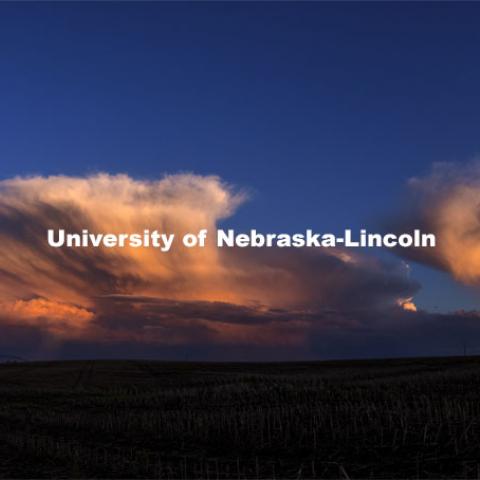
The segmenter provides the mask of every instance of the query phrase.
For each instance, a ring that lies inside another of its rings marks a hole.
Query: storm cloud
[[[334,249],[219,249],[211,242],[204,248],[185,249],[178,245],[166,254],[155,249],[113,248],[84,249],[52,248],[47,243],[47,229],[117,233],[141,231],[146,228],[179,235],[204,229],[214,233],[218,221],[230,217],[247,198],[246,194],[225,183],[217,177],[186,174],[168,176],[156,181],[137,180],[124,175],[100,174],[88,177],[44,177],[16,178],[0,182],[0,302],[2,307],[0,330],[30,339],[40,338],[44,355],[50,349],[64,356],[68,344],[81,353],[81,344],[89,351],[96,345],[96,356],[102,356],[102,351],[116,352],[116,356],[140,351],[170,354],[189,348],[196,352],[231,352],[252,348],[260,352],[296,352],[295,356],[322,355],[332,356],[336,344],[343,352],[351,341],[357,346],[374,338],[404,339],[433,320],[426,312],[415,312],[412,299],[421,287],[410,276],[404,261],[385,262],[356,250]],[[449,261],[432,257],[430,261],[446,267]]]

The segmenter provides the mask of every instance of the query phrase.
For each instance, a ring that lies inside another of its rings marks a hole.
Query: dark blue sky
[[[374,225],[379,217],[396,203],[408,177],[427,174],[433,161],[466,162],[480,152],[480,64],[477,57],[480,50],[480,4],[472,3],[34,3],[0,4],[0,177],[22,174],[84,174],[98,171],[125,172],[136,177],[150,178],[180,171],[220,175],[223,179],[252,191],[253,197],[229,223],[241,228],[258,228],[265,231],[295,231],[309,227],[325,231]],[[427,307],[452,308],[476,305],[474,296],[453,285],[447,277],[416,265],[412,271],[425,286],[417,302]]]

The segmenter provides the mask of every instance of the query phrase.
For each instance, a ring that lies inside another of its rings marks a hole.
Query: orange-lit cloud
[[[49,177],[16,178],[0,182],[0,302],[4,311],[3,324],[36,327],[60,339],[83,339],[103,342],[135,341],[147,344],[186,344],[198,342],[229,344],[300,345],[308,339],[311,329],[319,326],[354,327],[365,312],[378,312],[390,308],[414,309],[410,299],[419,286],[408,277],[403,265],[388,265],[353,251],[332,250],[217,249],[211,240],[205,248],[186,249],[177,243],[167,254],[155,249],[113,248],[83,249],[53,248],[47,245],[47,230],[62,228],[69,232],[79,232],[83,229],[100,233],[140,232],[147,228],[178,235],[206,228],[214,238],[217,222],[232,215],[246,197],[214,176],[172,175],[157,181],[136,180],[124,175],[101,174],[83,178],[61,176]]]
[[[404,299],[398,299],[397,301],[397,305],[399,305],[403,310],[416,312],[417,308],[414,302],[412,297]]]
[[[474,163],[464,166],[449,164],[437,164],[430,175],[424,178],[414,178],[409,181],[411,206],[403,214],[403,221],[399,222],[399,229],[419,228],[435,233],[437,238],[437,247],[433,249],[405,249],[402,254],[451,273],[456,279],[465,284],[472,285],[480,285],[480,163]]]
[[[18,300],[8,303],[0,304],[3,315],[15,322],[19,322],[25,325],[36,326],[40,325],[48,332],[61,336],[74,337],[78,329],[82,329],[88,326],[89,322],[94,318],[93,312],[77,306],[41,298],[35,298],[28,300]]]
[[[53,177],[19,178],[0,182],[0,215],[3,227],[0,232],[3,249],[0,260],[0,270],[4,276],[0,292],[5,296],[17,294],[19,282],[23,284],[24,293],[92,307],[92,297],[101,294],[122,293],[161,294],[171,298],[206,298],[231,294],[216,277],[225,276],[214,247],[192,250],[177,248],[165,255],[154,249],[90,249],[86,251],[50,248],[46,242],[46,228],[64,228],[68,231],[77,232],[85,228],[93,232],[141,232],[146,228],[156,228],[160,231],[179,234],[204,228],[213,229],[218,220],[231,214],[245,196],[233,191],[216,177],[200,177],[192,175],[169,176],[155,182],[133,180],[126,175],[97,175],[89,178]]]

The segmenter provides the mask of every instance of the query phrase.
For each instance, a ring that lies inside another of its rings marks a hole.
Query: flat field
[[[74,477],[83,478],[245,479],[269,478],[480,478],[480,357],[459,358],[254,364],[230,363],[183,363],[140,361],[86,361],[0,364],[0,478],[18,478]]]

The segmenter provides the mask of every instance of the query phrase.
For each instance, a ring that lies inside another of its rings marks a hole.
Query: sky
[[[474,317],[480,306],[477,284],[476,211],[480,198],[479,152],[480,66],[478,62],[480,5],[473,3],[414,3],[212,2],[204,3],[104,2],[0,3],[0,221],[4,250],[0,257],[6,318],[0,323],[13,341],[0,345],[3,351],[34,357],[115,355],[224,358],[227,350],[235,358],[310,358],[454,353],[463,339],[477,336]],[[423,225],[439,232],[446,242],[429,259],[415,252],[353,252],[355,267],[332,255],[312,260],[309,253],[253,253],[246,259],[234,253],[224,258],[209,250],[204,257],[189,260],[193,270],[173,254],[169,260],[171,277],[148,270],[154,264],[161,272],[165,259],[113,259],[92,254],[85,258],[54,257],[41,244],[46,224],[74,224],[73,211],[93,229],[162,221],[177,230],[204,223],[248,230],[295,232],[309,228],[327,232],[361,228],[382,229],[393,224]],[[418,313],[390,312],[399,299],[412,297]],[[131,307],[138,314],[137,329],[118,327]],[[169,311],[169,326],[144,324],[147,317],[162,317]],[[64,332],[80,322],[91,326],[70,336]],[[272,270],[280,273],[274,288],[267,288]],[[352,323],[374,334],[351,334]],[[325,320],[325,311],[334,309],[337,318]],[[202,324],[205,316],[222,328]],[[150,196],[137,205],[140,190]],[[186,302],[183,310],[167,302]],[[351,297],[369,297],[368,305]],[[410,336],[423,339],[412,347]],[[339,273],[332,279],[332,261]],[[219,321],[233,316],[244,320]]]

